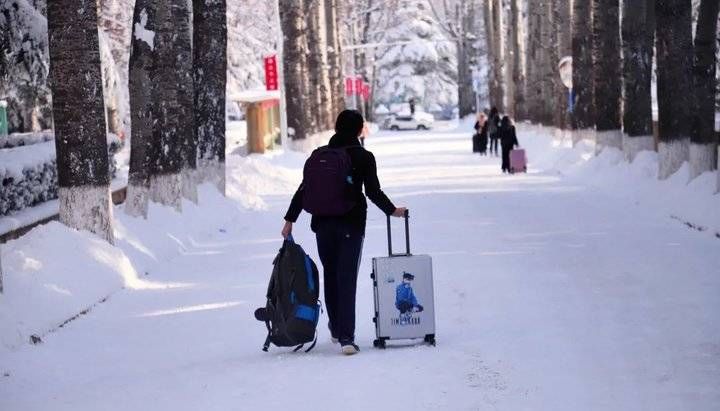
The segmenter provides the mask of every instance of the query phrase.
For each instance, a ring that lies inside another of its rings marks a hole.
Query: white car
[[[417,113],[414,115],[400,115],[392,117],[387,124],[387,128],[391,130],[428,130],[432,128],[434,120],[432,115],[424,113]]]

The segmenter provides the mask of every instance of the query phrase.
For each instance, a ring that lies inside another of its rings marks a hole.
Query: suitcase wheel
[[[385,339],[377,339],[373,341],[373,346],[376,348],[385,349],[386,347],[386,343]]]
[[[435,334],[430,334],[425,336],[424,341],[428,344],[434,346],[436,346]]]

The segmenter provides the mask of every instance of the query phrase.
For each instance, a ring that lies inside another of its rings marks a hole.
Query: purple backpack
[[[302,203],[304,210],[314,216],[341,216],[347,214],[356,204],[353,195],[352,168],[351,159],[345,147],[336,149],[325,146],[314,151],[306,162],[304,168],[304,183]]]

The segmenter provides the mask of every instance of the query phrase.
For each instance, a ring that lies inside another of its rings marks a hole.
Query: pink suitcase
[[[526,154],[524,149],[514,149],[510,151],[510,173],[521,172],[527,172],[527,163]]]

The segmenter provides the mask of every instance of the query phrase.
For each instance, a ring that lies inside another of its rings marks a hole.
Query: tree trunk
[[[716,36],[720,3],[716,0],[701,0],[696,30],[694,49],[693,76],[695,102],[691,136],[691,144],[689,153],[691,174],[691,179],[705,172],[713,169],[716,165],[716,155],[717,137],[714,129],[715,113],[716,71],[716,53],[717,43]]]
[[[160,153],[151,181],[151,199],[161,204],[181,210],[181,196],[192,197],[191,185],[187,183],[189,169],[195,165],[195,156],[190,157],[190,151],[195,152],[195,148],[191,146],[194,141],[194,134],[192,106],[193,97],[192,76],[192,56],[190,40],[190,21],[189,4],[184,0],[171,0],[157,3],[156,15],[157,19],[155,43],[156,63],[153,78],[154,89],[153,104],[155,108],[153,126],[154,140],[159,143]]]
[[[460,39],[456,41],[457,56],[458,84],[458,106],[460,119],[474,112],[473,108],[475,101],[473,90],[472,74],[467,51],[465,40]]]
[[[622,147],[627,160],[632,162],[640,151],[654,151],[654,145],[652,115],[651,86],[654,30],[654,0],[624,0],[623,7],[622,35],[623,59],[624,110],[623,121],[624,130]]]
[[[321,125],[321,130],[328,130],[333,128],[334,124],[333,120],[332,99],[332,93],[329,74],[329,60],[327,48],[327,35],[324,0],[315,0],[316,3],[315,7],[318,17],[317,25],[318,27],[317,34],[319,41],[315,47],[318,51],[321,57],[320,79],[321,103],[320,113]]]
[[[558,41],[555,17],[555,0],[541,0],[542,7],[541,20],[541,44],[542,42],[539,67],[542,69],[542,116],[541,123],[546,126],[552,127],[554,124],[557,98],[556,97],[556,80],[559,81],[559,76],[556,69],[558,58],[557,49]]]
[[[173,18],[176,22],[175,31],[176,35],[173,39],[176,50],[176,66],[178,86],[178,122],[180,127],[177,135],[182,143],[182,169],[181,173],[182,181],[182,196],[196,204],[198,203],[197,185],[199,178],[197,167],[198,151],[198,137],[195,126],[195,119],[193,65],[193,6],[190,0],[173,0],[169,2],[175,7],[172,8]],[[223,110],[223,119],[225,114]]]
[[[303,17],[303,0],[280,0],[280,16],[284,42],[283,46],[285,91],[288,125],[288,135],[294,140],[301,140],[306,138],[305,100],[303,78],[303,63],[305,52],[304,48]]]
[[[0,294],[2,294],[4,290],[3,285],[3,278],[2,259],[2,252],[0,248]]]
[[[307,96],[309,113],[312,118],[315,125],[312,130],[313,133],[318,132],[322,128],[323,120],[322,116],[320,112],[322,108],[321,73],[323,71],[322,62],[322,52],[320,48],[319,25],[318,0],[305,0],[305,18],[307,45],[307,50],[306,59],[308,74],[308,90],[309,94]]]
[[[354,71],[352,74],[354,79],[358,76],[362,77],[363,65],[359,50],[356,48],[352,50],[352,59]],[[364,117],[364,110],[361,93],[356,89],[354,95],[352,96],[354,108],[360,112]],[[350,29],[351,43],[356,46],[359,42],[357,21],[350,23]]]
[[[458,26],[460,30],[458,34],[459,38],[456,38],[458,82],[458,105],[460,118],[474,113],[475,99],[473,88],[473,84],[471,58],[470,54],[473,49],[472,44],[475,40],[472,31],[473,24],[475,17],[475,6],[469,2],[462,1],[459,7]]]
[[[592,30],[592,10],[590,1],[574,1],[573,5],[572,42],[573,72],[573,94],[574,100],[572,116],[573,134],[573,143],[575,144],[585,139],[594,140],[594,75],[592,57],[593,45]]]
[[[195,129],[198,147],[198,172],[200,181],[212,182],[223,195],[225,195],[225,136],[227,49],[227,33],[226,0],[218,0],[211,2],[203,0],[193,0],[193,77],[194,81]]]
[[[112,210],[110,201],[108,151],[102,87],[96,4],[95,0],[68,0],[64,1],[53,1],[48,4],[48,32],[50,56],[50,71],[58,176],[60,221],[73,228],[91,231],[110,242],[114,242],[112,226]]]
[[[619,6],[619,0],[593,0],[593,34],[594,70],[595,74],[594,81],[595,116],[596,136],[596,153],[598,154],[606,147],[622,148],[621,115],[621,80]]]
[[[367,84],[372,84],[371,73],[369,72],[372,66],[369,56],[368,49],[362,48],[359,54],[361,65],[361,70],[364,80]],[[362,23],[361,38],[360,44],[368,44],[370,41],[370,32],[372,28],[371,21],[372,12],[366,11],[362,19],[358,21]],[[367,122],[368,121],[373,121],[373,115],[369,95],[367,100],[363,99],[361,92],[360,100],[362,107],[362,112]],[[366,10],[372,10],[375,5],[373,0],[367,0],[366,6]]]
[[[559,74],[558,65],[561,59],[572,54],[571,13],[569,0],[554,0],[554,14],[557,30],[557,43],[556,60],[552,62],[554,73],[555,104],[554,121],[555,126],[563,139],[570,125],[570,120],[567,108],[568,96],[568,91],[563,83]]]
[[[542,83],[542,55],[543,51],[542,49],[545,45],[542,41],[542,22],[544,9],[542,5],[542,0],[531,0],[528,4],[528,43],[526,61],[526,69],[527,75],[526,80],[527,116],[529,120],[535,123],[541,123],[543,118]]]
[[[148,198],[152,169],[159,154],[159,144],[154,144],[152,129],[153,116],[152,97],[152,91],[153,83],[151,79],[154,68],[154,42],[156,18],[155,2],[148,0],[136,0],[133,16],[131,51],[129,65],[129,98],[131,121],[131,146],[127,196],[124,208],[127,215],[147,217],[148,207]]]
[[[659,117],[659,179],[666,179],[677,171],[688,158],[688,150],[690,131],[691,111],[693,107],[692,86],[692,44],[691,21],[691,0],[656,0],[656,27],[661,28],[656,34],[657,66],[657,86]]]
[[[513,25],[513,20],[512,11],[505,7],[509,1],[510,9],[514,0],[503,0],[503,9],[506,11],[505,16],[507,23],[505,26],[505,53],[504,66],[505,70],[504,74],[505,90],[505,111],[508,116],[512,118],[516,118],[516,105],[515,101],[516,93],[516,85],[514,81],[515,61],[515,54],[516,50],[513,44],[514,40],[517,36],[517,26]]]
[[[494,77],[493,82],[496,88],[496,96],[497,100],[492,102],[492,105],[496,106],[500,113],[505,111],[504,71],[504,59],[502,9],[502,0],[491,0],[493,3],[492,9],[493,39],[493,45],[494,51],[493,55]]]
[[[515,119],[524,119],[525,96],[524,83],[521,64],[521,51],[519,33],[520,27],[520,23],[518,3],[519,0],[510,0],[510,15],[509,36],[508,38],[509,44],[508,48],[512,54],[511,62],[512,84],[508,89],[509,96],[512,91],[512,104],[509,104],[508,111],[509,115]]]
[[[488,77],[490,105],[497,107],[499,102],[503,100],[500,79],[502,75],[502,70],[500,63],[499,49],[497,46],[499,34],[495,19],[495,2],[498,0],[485,0],[484,19],[486,34],[486,38],[488,53],[488,65],[489,63]]]
[[[301,70],[302,78],[301,82],[303,93],[302,95],[305,100],[303,117],[306,125],[306,132],[308,136],[317,133],[319,130],[315,114],[317,109],[319,99],[317,91],[316,83],[310,81],[312,73],[310,65],[310,52],[309,39],[310,25],[308,19],[303,17],[301,23],[301,30],[303,34],[301,38],[302,46]],[[308,10],[308,6],[313,0],[304,0],[304,6],[303,13]]]
[[[343,84],[342,62],[341,59],[342,54],[339,33],[339,27],[337,23],[339,21],[338,6],[338,0],[324,0],[325,6],[325,12],[327,47],[329,70],[328,70],[332,101],[331,117],[329,127],[332,128],[334,124],[334,117],[338,115],[345,107]]]

